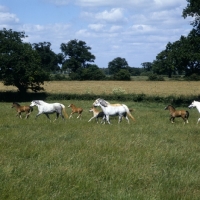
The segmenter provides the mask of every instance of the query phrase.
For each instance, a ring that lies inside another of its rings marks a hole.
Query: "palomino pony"
[[[196,107],[199,113],[200,113],[200,102],[194,100],[188,107],[188,108],[192,108]],[[197,125],[199,123],[200,119],[200,117],[197,121]]]
[[[165,107],[165,110],[169,110],[170,114],[170,119],[171,123],[175,123],[174,122],[175,117],[181,117],[184,121],[184,125],[187,121],[188,124],[189,113],[188,111],[182,110],[177,110],[171,105],[169,105]]]
[[[38,107],[38,111],[39,111],[37,115],[36,114],[36,119],[39,115],[44,114],[45,114],[50,121],[50,119],[49,114],[56,113],[56,119],[54,121],[58,119],[58,118],[60,114],[63,119],[65,115],[65,118],[68,118],[68,116],[65,110],[65,106],[63,104],[59,103],[47,103],[41,100],[35,100],[33,101],[32,101],[30,106],[36,106]],[[64,114],[64,116],[62,115]]]
[[[74,113],[78,113],[77,119],[78,118],[82,119],[81,118],[83,110],[82,108],[79,108],[74,105],[75,104],[71,104],[67,107],[71,108],[72,111],[70,115],[69,119],[72,117],[73,119],[73,116],[72,116]]]
[[[124,104],[111,104],[103,99],[99,98],[98,99],[97,98],[93,104],[93,106],[99,106],[101,107],[103,111],[106,116],[106,120],[110,125],[109,116],[113,116],[117,115],[119,116],[119,120],[118,122],[119,124],[122,120],[122,117],[125,117],[129,124],[129,118],[128,120],[127,113],[129,117],[131,117],[132,120],[135,121],[134,117],[132,116],[128,107]]]
[[[17,112],[16,116],[20,116],[18,117],[22,119],[21,113],[24,112],[26,113],[26,117],[25,118],[27,119],[33,110],[34,109],[30,106],[20,106],[20,104],[16,102],[13,102],[12,107],[13,109],[15,107]]]
[[[96,107],[92,107],[89,111],[89,112],[93,112],[93,117],[87,122],[89,122],[93,119],[95,118],[97,123],[98,123],[98,118],[102,118],[102,122],[100,123],[102,123],[104,119],[105,121],[105,115],[103,111],[99,111],[96,109],[94,108]]]

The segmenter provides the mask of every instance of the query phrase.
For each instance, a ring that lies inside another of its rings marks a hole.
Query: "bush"
[[[65,75],[57,74],[55,75],[50,77],[50,80],[55,81],[59,81],[68,80],[68,79]]]
[[[128,70],[122,69],[120,70],[118,71],[120,72],[115,73],[113,77],[115,81],[116,80],[125,80],[123,81],[131,80],[131,76]]]
[[[164,81],[164,78],[161,76],[154,74],[152,74],[148,76],[148,81]]]
[[[125,94],[126,91],[120,87],[118,88],[114,88],[112,91],[112,93],[116,95],[120,95]]]
[[[190,81],[200,81],[200,75],[196,74],[192,74],[192,75],[185,77],[185,80]]]

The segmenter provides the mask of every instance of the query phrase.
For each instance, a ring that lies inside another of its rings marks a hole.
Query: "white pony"
[[[194,100],[191,104],[191,105],[188,106],[188,108],[192,108],[196,107],[200,114],[200,102]],[[197,122],[197,125],[199,123],[200,119],[200,117]]]
[[[93,104],[93,106],[100,106],[104,113],[106,117],[106,120],[110,125],[109,116],[119,115],[119,119],[118,123],[120,123],[122,121],[122,117],[125,117],[129,124],[129,118],[128,120],[127,113],[130,116],[133,121],[135,120],[133,116],[132,116],[128,107],[124,104],[111,104],[103,99],[99,98],[98,99],[97,98]]]
[[[63,112],[66,118],[68,118],[68,116],[65,110],[65,106],[63,104],[59,103],[52,103],[50,104],[45,102],[41,100],[36,100],[32,101],[30,105],[31,107],[36,106],[38,107],[38,111],[39,111],[37,115],[36,114],[36,119],[39,115],[44,114],[46,115],[49,120],[50,118],[48,114],[56,113],[56,118],[54,121],[58,118],[60,114],[63,119],[64,119]]]

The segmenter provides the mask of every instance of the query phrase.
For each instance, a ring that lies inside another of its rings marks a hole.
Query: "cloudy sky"
[[[66,43],[74,39],[85,41],[87,46],[91,47],[91,52],[96,58],[94,63],[100,67],[108,67],[109,62],[118,57],[125,58],[130,67],[141,67],[141,63],[146,62],[151,62],[155,59],[157,54],[164,50],[167,43],[177,41],[181,35],[187,35],[192,28],[190,24],[191,19],[182,17],[182,12],[187,4],[187,0],[96,0],[0,0],[0,29],[11,29],[15,31],[24,31],[28,37],[25,41],[31,43],[50,42],[52,50],[56,53],[60,53],[60,47],[61,43]]]

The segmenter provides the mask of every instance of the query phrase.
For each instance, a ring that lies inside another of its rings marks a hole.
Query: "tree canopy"
[[[4,29],[0,31],[0,77],[5,85],[12,85],[17,87],[19,91],[25,93],[29,89],[36,92],[43,89],[42,85],[45,79],[48,79],[48,75],[45,73],[41,67],[40,57],[36,51],[32,49],[32,46],[28,43],[23,43],[23,39],[26,37],[24,32],[18,32]]]
[[[109,74],[111,75],[115,75],[113,74],[117,73],[122,69],[127,69],[128,71],[129,67],[128,64],[125,58],[118,57],[114,59],[108,63]]]
[[[193,25],[193,26],[198,28],[199,30],[200,28],[200,1],[194,0],[187,0],[188,4],[187,4],[186,8],[183,9],[182,15],[185,19],[186,18],[189,16],[194,18],[194,22],[193,20],[191,24]]]
[[[60,70],[60,67],[58,65],[60,62],[59,55],[56,55],[51,49],[51,43],[49,42],[39,42],[41,43],[36,43],[32,44],[33,49],[36,50],[39,55],[41,60],[41,64],[43,69],[48,72],[55,72]]]
[[[73,72],[76,73],[79,68],[86,68],[88,65],[89,64],[94,62],[95,58],[95,56],[90,52],[91,48],[87,46],[85,42],[80,40],[80,41],[76,40],[72,40],[65,44],[66,43],[62,43],[60,48],[62,52],[63,56],[63,64],[62,69],[65,70],[69,69]]]

